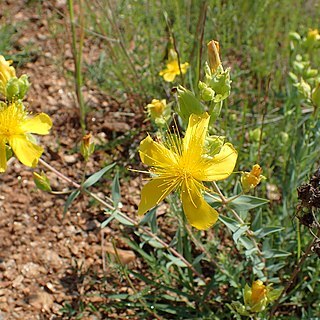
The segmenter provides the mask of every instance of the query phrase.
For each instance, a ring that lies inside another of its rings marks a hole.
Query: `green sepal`
[[[204,113],[205,109],[204,105],[198,100],[192,92],[186,89],[182,86],[177,87],[178,101],[179,108],[178,113],[184,122],[187,122],[191,114],[195,114],[200,115]]]

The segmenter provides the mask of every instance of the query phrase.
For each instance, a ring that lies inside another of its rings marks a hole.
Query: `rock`
[[[50,310],[53,305],[54,300],[52,296],[48,293],[40,289],[39,290],[39,291],[29,297],[29,304],[35,308],[36,309],[42,312],[50,312]]]
[[[112,244],[106,244],[104,247],[105,250],[108,254],[115,255],[117,254],[122,264],[128,264],[136,259],[136,257],[135,253],[131,250],[125,250],[117,248],[114,248]]]
[[[75,155],[64,155],[64,159],[67,164],[73,164],[77,162],[78,161],[78,157]]]
[[[22,268],[21,272],[25,277],[30,279],[35,278],[37,278],[41,273],[45,273],[46,271],[44,268],[37,264],[32,262],[28,262],[30,263],[26,263]]]

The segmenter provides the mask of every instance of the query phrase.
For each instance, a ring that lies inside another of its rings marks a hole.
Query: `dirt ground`
[[[33,170],[22,165],[15,158],[9,161],[8,171],[0,176],[0,320],[11,319],[31,320],[36,319],[76,319],[71,310],[80,310],[82,306],[92,305],[91,311],[85,308],[81,319],[121,319],[130,314],[130,309],[121,313],[114,310],[105,296],[110,293],[131,293],[119,276],[116,269],[106,262],[106,273],[103,269],[100,223],[107,217],[102,208],[83,197],[71,206],[64,218],[63,211],[67,193],[72,187],[40,166],[35,171],[45,170],[55,191],[63,191],[64,194],[54,195],[37,190],[34,184],[32,174]],[[29,75],[32,85],[27,99],[30,109],[34,112],[44,112],[50,115],[54,124],[50,135],[41,137],[40,142],[45,149],[43,159],[78,183],[82,176],[83,163],[82,159],[75,149],[81,138],[78,111],[75,102],[72,78],[65,75],[73,70],[72,54],[65,20],[58,16],[57,9],[66,15],[66,1],[60,0],[42,2],[40,11],[38,5],[21,0],[9,1],[1,0],[0,5],[0,24],[13,23],[19,25],[19,31],[12,54],[16,54],[29,47],[28,61],[17,68],[18,75],[25,73]],[[99,147],[88,164],[87,171],[88,175],[115,161],[122,167],[128,166],[133,159],[137,159],[136,148],[139,141],[126,139],[129,129],[143,127],[143,108],[131,104],[130,99],[123,103],[114,101],[92,86],[84,88],[84,95],[90,109],[87,119],[88,130],[92,132],[99,146],[107,146],[115,139],[123,141],[106,149]],[[134,268],[139,266],[139,262],[121,239],[121,226],[115,222],[104,229],[104,251],[112,251],[111,240],[120,249],[121,257]],[[123,211],[133,216],[139,200],[140,177],[132,173],[132,178],[121,181]],[[111,175],[103,180],[99,188],[99,195],[103,197],[110,194]],[[87,45],[84,59],[95,58],[94,46]],[[68,309],[65,303],[69,304],[69,312],[61,312],[62,308]],[[54,33],[55,23],[60,23],[60,27]],[[100,310],[100,305],[109,306],[104,310]]]

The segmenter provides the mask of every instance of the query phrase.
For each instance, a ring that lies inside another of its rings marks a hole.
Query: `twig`
[[[153,239],[162,245],[165,249],[169,251],[183,262],[197,277],[201,279],[206,283],[205,277],[196,270],[189,261],[185,259],[182,255],[168,244],[161,239],[150,230],[142,226],[135,220],[127,216],[106,202],[97,195],[93,193],[82,187],[82,186],[63,174],[47,163],[43,160],[39,158],[39,162],[49,170],[56,174],[60,178],[65,181],[69,183],[74,187],[87,194],[94,199],[114,213],[116,213],[124,219],[135,227],[139,229]]]
[[[295,279],[300,271],[303,264],[310,253],[315,243],[318,239],[318,238],[314,238],[310,243],[307,248],[305,252],[296,266],[293,272],[291,277],[283,290],[278,298],[275,302],[273,307],[270,313],[269,319],[272,319],[276,311],[280,304],[280,301],[285,294],[292,285]],[[320,235],[320,230],[318,230],[317,236],[319,237]]]
[[[222,193],[215,181],[212,182],[220,198],[221,198],[222,204],[226,206],[230,201],[227,200]],[[255,248],[256,248],[259,255],[260,256],[262,256],[262,253],[254,237],[254,234],[252,230],[247,230],[246,233],[251,239],[253,241]],[[229,207],[228,208],[239,222],[244,225],[245,223],[243,220],[234,209],[233,209]]]
[[[138,300],[148,313],[149,312],[154,317],[159,320],[164,320],[163,318],[159,316],[156,312],[150,309],[142,295],[138,293],[128,274],[127,270],[121,261],[120,257],[119,256],[118,251],[116,247],[114,242],[112,242],[114,251],[115,251],[115,256],[118,263],[121,266],[122,272],[123,273],[125,277],[127,282],[133,291]]]

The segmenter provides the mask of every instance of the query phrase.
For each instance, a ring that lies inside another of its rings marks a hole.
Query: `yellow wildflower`
[[[11,78],[16,77],[16,75],[15,70],[13,66],[11,66],[12,62],[11,60],[6,61],[4,57],[1,54],[0,57],[0,93],[5,96],[6,96],[6,87],[7,83]]]
[[[241,181],[244,192],[248,192],[250,189],[254,188],[260,183],[261,179],[265,179],[265,178],[262,174],[261,176],[262,170],[262,168],[257,164],[255,164],[252,169],[251,172],[242,172],[242,174]]]
[[[283,289],[282,288],[274,289],[271,284],[265,286],[261,280],[257,280],[253,282],[251,287],[246,283],[243,293],[244,305],[237,301],[232,301],[232,306],[237,313],[244,316],[249,316],[251,317],[253,313],[261,312],[265,310],[269,304],[278,299]]]
[[[24,164],[27,166],[33,167],[37,165],[39,159],[43,151],[43,148],[34,143],[34,139],[32,133],[43,135],[48,134],[52,124],[50,117],[43,113],[41,113],[33,117],[29,117],[27,112],[21,103],[13,103],[9,105],[3,104],[0,107],[0,172],[4,172],[7,167],[6,144],[9,144],[17,158]]]
[[[166,107],[166,101],[165,99],[161,100],[153,99],[151,103],[146,106],[146,107],[151,118],[152,119],[154,120],[162,116],[164,111]]]
[[[165,81],[169,82],[173,82],[174,80],[177,75],[180,75],[180,71],[178,61],[177,59],[169,61],[168,61],[166,66],[167,66],[165,70],[160,71],[159,75],[162,76]],[[190,63],[186,62],[180,65],[182,75],[186,73]]]
[[[206,188],[202,181],[215,181],[225,179],[232,173],[236,163],[237,157],[237,153],[231,144],[227,143],[223,145],[218,153],[212,156],[206,153],[207,148],[205,144],[210,116],[206,113],[199,115],[192,114],[189,119],[189,123],[185,136],[182,140],[172,138],[167,148],[162,142],[156,142],[149,136],[141,142],[139,151],[141,159],[143,163],[152,167],[150,171],[154,176],[143,188],[141,194],[141,200],[138,210],[138,214],[142,215],[150,209],[161,202],[167,195],[173,191],[179,190],[181,197],[184,212],[190,224],[200,230],[208,228],[216,222],[218,218],[218,212],[204,201],[203,192]]]
[[[244,302],[247,307],[249,307],[251,312],[259,312],[264,310],[265,309],[268,302],[268,287],[265,286],[261,280],[257,280],[252,283],[252,287],[251,288],[246,284],[244,291]]]
[[[155,122],[157,126],[165,126],[171,115],[171,108],[170,104],[167,104],[165,99],[161,100],[153,99],[151,103],[149,103],[146,107],[148,114],[151,120]]]
[[[320,40],[320,35],[318,29],[309,29],[307,36],[307,39],[312,41],[316,41]]]

